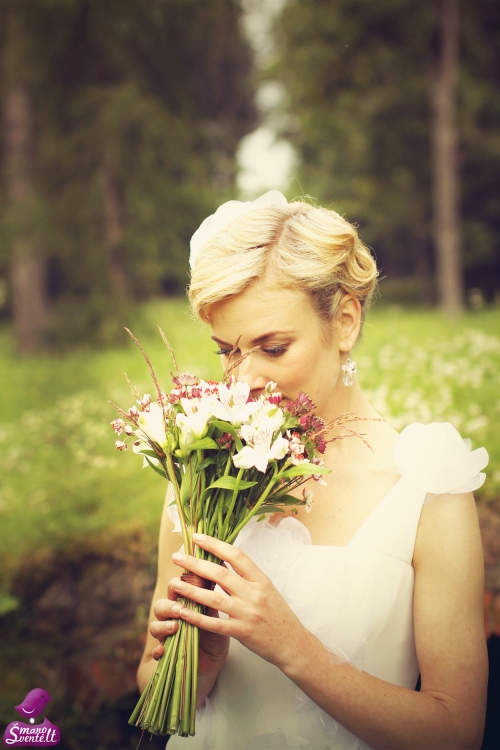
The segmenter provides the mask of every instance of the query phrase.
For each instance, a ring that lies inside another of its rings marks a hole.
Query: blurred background
[[[487,482],[477,493],[486,564],[485,624],[491,659],[490,710],[483,749],[498,747],[500,620],[500,438],[495,428],[500,411],[500,7],[493,0],[203,0],[0,0],[0,106],[1,110],[0,245],[0,719],[6,724],[17,717],[13,709],[33,687],[42,687],[53,696],[46,715],[62,729],[61,750],[136,748],[140,733],[125,723],[137,699],[135,680],[155,578],[157,538],[165,488],[154,472],[143,472],[135,456],[116,453],[109,423],[114,416],[108,398],[126,408],[134,403],[123,376],[124,371],[143,393],[151,390],[146,366],[122,329],[126,324],[140,337],[167,389],[171,362],[155,328],[160,324],[173,344],[181,369],[216,378],[220,368],[206,329],[191,318],[187,305],[189,239],[202,220],[226,199],[251,199],[271,188],[281,189],[289,199],[306,195],[348,217],[375,253],[381,272],[380,296],[368,319],[356,357],[359,379],[377,409],[399,430],[412,421],[450,420],[475,447],[485,445],[491,455]],[[148,747],[165,747],[155,738]]]

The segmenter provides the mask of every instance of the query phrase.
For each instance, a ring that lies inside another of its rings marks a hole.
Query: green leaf
[[[254,513],[254,517],[265,513],[272,513],[277,512],[282,513],[286,512],[283,509],[276,506],[270,505],[266,505],[265,503]]]
[[[207,489],[213,489],[218,488],[230,490],[234,490],[236,486],[236,477],[230,476],[223,476],[211,484]],[[256,485],[258,483],[255,481],[250,481],[240,480],[238,487],[239,490],[247,489]]]
[[[300,464],[289,469],[279,475],[278,474],[279,478],[289,478],[297,476],[316,475],[327,474],[331,473],[331,469],[326,469],[310,463],[305,464]]]
[[[204,450],[211,449],[220,450],[220,447],[212,438],[207,437],[195,442],[189,446],[189,450]]]
[[[149,456],[145,456],[146,460],[151,468],[161,476],[164,478],[167,478],[165,473],[152,463],[148,457]]]
[[[158,456],[154,451],[150,450],[143,450],[145,451],[141,451],[138,455],[149,456],[158,459]]]
[[[275,503],[279,503],[285,505],[300,505],[305,504],[305,500],[295,497],[291,495],[285,495],[279,496],[271,495],[271,500]]]
[[[200,472],[208,466],[213,464],[214,466],[216,463],[215,459],[208,457],[199,463],[196,469],[196,472]]]

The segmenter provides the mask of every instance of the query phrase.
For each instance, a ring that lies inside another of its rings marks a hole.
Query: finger
[[[158,620],[165,620],[172,619],[173,615],[171,611],[177,597],[173,588],[172,593],[176,595],[171,598],[167,599],[159,599],[155,601],[153,607],[153,611],[155,615]]]
[[[217,617],[212,617],[199,613],[195,610],[182,607],[178,615],[184,620],[206,631],[224,636],[238,637],[238,620],[224,619]]]
[[[172,585],[173,578],[172,580],[171,578],[167,586],[167,598],[172,601],[176,600],[178,595],[177,594]]]
[[[187,571],[195,573],[200,577],[218,584],[219,586],[230,594],[242,593],[242,583],[244,584],[243,578],[233,571],[226,567],[182,553],[176,553],[172,555],[172,559],[175,564]]]
[[[151,653],[154,660],[158,661],[160,659],[164,652],[164,647],[163,645],[159,645],[155,647]]]
[[[173,587],[179,594],[195,602],[217,611],[221,611],[229,615],[235,615],[235,601],[229,596],[221,591],[213,591],[198,587],[176,578],[171,580]],[[182,605],[178,603],[172,606],[173,613],[178,616],[181,609]]]
[[[162,643],[164,642],[167,637],[177,630],[178,625],[178,621],[174,620],[168,620],[164,621],[152,621],[150,625],[150,631],[151,635]]]
[[[260,569],[253,561],[250,557],[237,547],[204,534],[195,533],[192,538],[196,545],[212,553],[217,557],[225,561],[229,562],[231,566],[240,576],[249,581],[261,581],[264,575]]]

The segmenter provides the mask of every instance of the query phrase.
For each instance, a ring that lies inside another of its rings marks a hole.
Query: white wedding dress
[[[427,426],[414,424],[404,429],[396,441],[394,456],[401,473],[400,478],[358,530],[346,547],[312,545],[307,528],[294,517],[286,517],[276,526],[252,519],[234,543],[247,553],[268,576],[304,625],[325,644],[325,658],[331,658],[333,670],[340,658],[385,681],[410,689],[415,689],[419,673],[413,626],[413,600],[414,572],[412,561],[418,523],[423,504],[437,494],[477,489],[483,483],[485,475],[478,472],[487,464],[488,456],[484,447],[473,452],[450,423],[434,423]],[[229,654],[209,698],[197,714],[196,736],[187,738],[172,736],[167,750],[284,750],[290,748],[308,750],[362,750],[368,747],[317,706],[278,669],[232,639]]]

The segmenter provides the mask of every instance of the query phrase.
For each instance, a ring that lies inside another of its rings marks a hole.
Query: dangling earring
[[[348,357],[345,364],[341,368],[344,373],[343,377],[343,381],[344,385],[348,386],[352,386],[354,382],[354,375],[357,370],[357,364]]]

